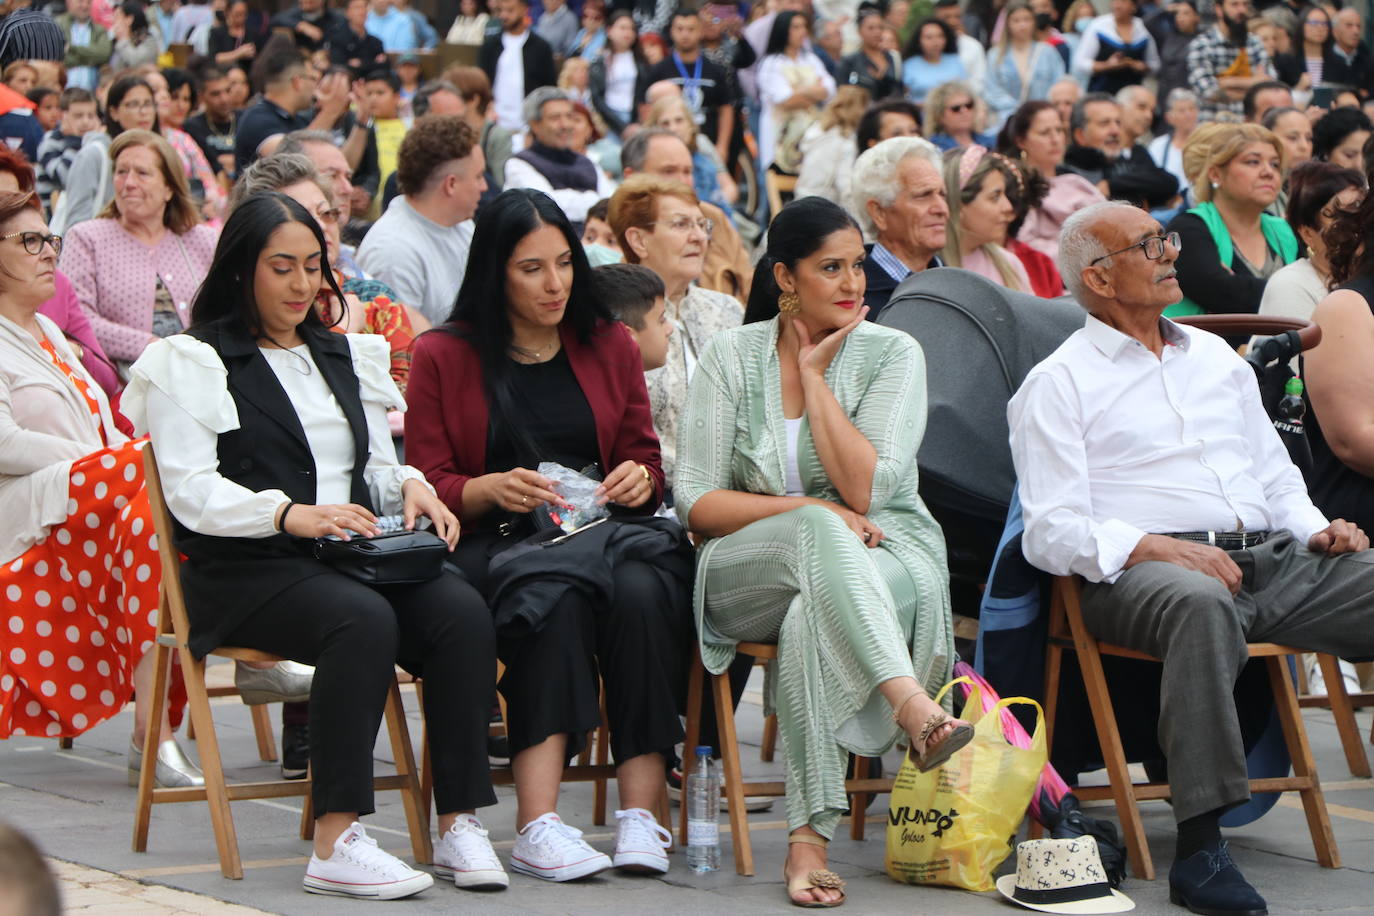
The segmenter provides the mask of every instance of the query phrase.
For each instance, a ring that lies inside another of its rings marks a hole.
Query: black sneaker
[[[308,772],[310,745],[309,724],[284,724],[282,731],[281,770],[283,778],[293,780],[305,778]]]

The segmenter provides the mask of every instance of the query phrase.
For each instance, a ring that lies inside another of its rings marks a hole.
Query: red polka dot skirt
[[[67,518],[21,556],[0,567],[0,730],[0,738],[21,735],[55,737],[74,736],[119,713],[133,695],[133,670],[156,636],[161,565],[144,483],[141,439],[86,455],[72,464]],[[184,691],[174,698],[174,718],[179,720]]]

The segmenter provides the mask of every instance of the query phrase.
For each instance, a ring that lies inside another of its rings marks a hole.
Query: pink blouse
[[[199,224],[180,236],[168,231],[156,246],[150,247],[127,232],[114,218],[86,220],[68,229],[59,266],[71,281],[79,302],[95,330],[97,338],[110,359],[130,362],[137,359],[152,338],[152,322],[157,281],[160,276],[171,294],[184,326],[189,324],[191,302],[212,261],[217,239],[217,231]]]

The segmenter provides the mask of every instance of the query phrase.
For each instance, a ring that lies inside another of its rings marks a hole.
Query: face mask
[[[1053,18],[1051,14],[1047,13],[1037,13],[1034,18],[1036,31],[1042,31],[1053,25]]]
[[[1075,24],[1075,30],[1080,34],[1085,34],[1091,24],[1092,19],[1084,18],[1080,18]]]

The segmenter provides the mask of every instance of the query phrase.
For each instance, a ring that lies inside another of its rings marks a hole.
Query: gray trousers
[[[1087,628],[1100,639],[1155,655],[1163,660],[1158,738],[1167,758],[1175,819],[1181,821],[1213,810],[1232,807],[1249,799],[1246,764],[1237,712],[1231,698],[1234,683],[1247,659],[1246,642],[1273,642],[1307,650],[1354,657],[1374,655],[1374,550],[1331,557],[1311,552],[1285,532],[1255,548],[1228,552],[1244,574],[1240,593],[1234,596],[1215,578],[1166,562],[1145,562],[1125,571],[1114,584],[1088,583],[1083,587],[1082,606]]]

